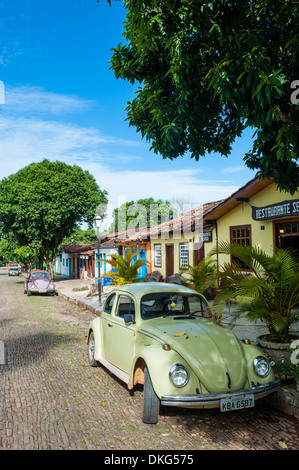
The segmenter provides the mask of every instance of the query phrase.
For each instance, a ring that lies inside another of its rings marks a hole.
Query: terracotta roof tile
[[[223,200],[216,201],[204,204],[186,213],[179,216],[172,220],[165,222],[154,227],[144,227],[129,229],[109,234],[103,239],[103,243],[118,244],[148,240],[151,238],[155,238],[164,233],[180,233],[184,230],[194,231],[197,227],[197,223],[201,220],[203,216],[218,205],[222,203]]]
[[[93,244],[64,244],[60,247],[67,253],[79,253],[88,251],[91,249]]]

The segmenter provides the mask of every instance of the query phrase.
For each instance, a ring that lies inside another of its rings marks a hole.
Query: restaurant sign
[[[207,231],[205,232],[200,232],[199,235],[199,239],[200,243],[202,243],[211,242],[212,240],[212,231]]]
[[[299,199],[294,200],[287,200],[280,203],[268,205],[263,207],[258,207],[252,206],[252,218],[257,221],[262,220],[272,219],[289,216],[299,215]]]

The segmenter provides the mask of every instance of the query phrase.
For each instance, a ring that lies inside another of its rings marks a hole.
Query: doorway
[[[193,254],[193,266],[195,266],[199,265],[202,260],[204,259],[205,255],[204,247],[204,243],[200,244],[201,243],[194,243]]]
[[[168,277],[174,274],[174,245],[172,244],[167,244],[166,247],[166,277]]]
[[[299,258],[299,219],[294,219],[296,220],[291,220],[275,223],[274,234],[275,232],[275,247],[290,251],[296,258]]]

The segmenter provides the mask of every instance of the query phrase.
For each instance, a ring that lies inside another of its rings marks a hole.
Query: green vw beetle
[[[202,295],[186,287],[163,283],[137,283],[116,288],[108,295],[103,308],[103,313],[90,323],[87,339],[88,345],[88,361],[91,366],[97,366],[101,363],[120,379],[125,382],[130,390],[137,384],[144,384],[144,396],[143,423],[154,423],[158,421],[159,405],[193,408],[218,408],[222,411],[236,410],[254,406],[256,400],[266,396],[279,387],[279,381],[275,379],[272,367],[266,357],[258,347],[241,341],[229,330],[212,321],[207,301]]]

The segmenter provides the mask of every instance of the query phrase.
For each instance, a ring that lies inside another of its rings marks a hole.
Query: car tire
[[[145,368],[144,373],[144,395],[143,412],[143,416],[142,421],[146,424],[155,424],[158,422],[159,408],[159,399],[154,390],[150,376],[147,368]]]
[[[99,362],[95,360],[94,356],[95,346],[95,341],[93,332],[91,332],[89,336],[88,343],[88,362],[90,366],[95,367],[99,367],[100,363]]]
[[[28,289],[27,291],[27,296],[30,296],[31,294],[31,293]]]

